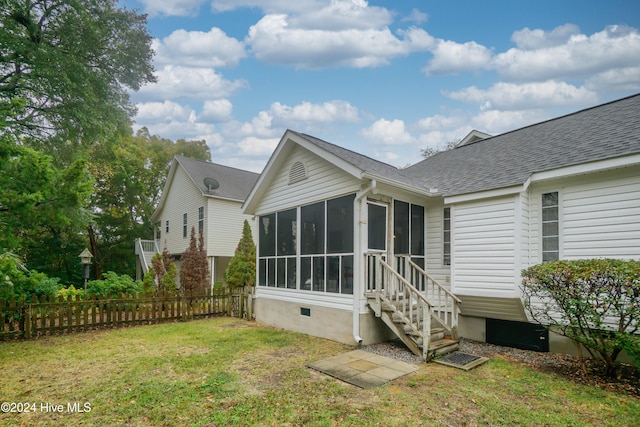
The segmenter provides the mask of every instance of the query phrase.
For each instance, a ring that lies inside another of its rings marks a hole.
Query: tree
[[[181,290],[188,293],[205,291],[208,287],[210,278],[206,251],[204,248],[204,239],[202,230],[200,231],[198,243],[196,243],[195,231],[195,227],[191,228],[190,244],[187,250],[182,254],[180,266],[180,276]]]
[[[170,140],[149,135],[147,129],[142,129],[135,135],[119,135],[117,144],[98,145],[91,148],[89,168],[96,182],[91,200],[91,210],[94,214],[94,219],[88,229],[91,251],[94,255],[95,277],[100,278],[101,271],[111,270],[134,275],[135,270],[135,261],[131,254],[131,244],[137,238],[145,238],[149,239],[153,237],[153,225],[149,220],[159,201],[172,158],[179,154],[203,160],[210,160],[210,152],[204,140],[179,140],[175,142]]]
[[[629,354],[637,359],[640,354],[640,341],[636,334],[640,327],[640,261],[626,261],[614,259],[592,259],[590,260],[556,261],[533,266],[523,271],[522,295],[524,305],[533,320],[547,327],[552,331],[571,339],[579,348],[584,347],[593,358],[604,361],[606,375],[615,376],[617,369],[616,359],[623,349],[627,349]]]
[[[458,145],[459,141],[458,142],[454,141],[449,141],[451,142],[447,142],[444,146],[434,147],[426,147],[426,148],[419,150],[421,151],[421,155],[425,158],[427,158],[431,157],[436,154],[453,149]]]
[[[254,286],[256,274],[256,248],[253,241],[251,229],[248,221],[246,219],[244,222],[242,235],[233,257],[232,257],[224,274],[224,278],[230,287],[235,287]]]
[[[166,246],[163,250],[162,254],[156,253],[152,259],[152,270],[147,273],[152,275],[156,282],[157,286],[157,291],[161,293],[168,292],[166,291],[172,292],[176,290],[177,269]]]
[[[11,129],[18,135],[36,137],[32,142],[43,145],[54,151],[53,142],[57,143],[56,149],[73,150],[79,144],[91,144],[127,124],[134,111],[126,90],[138,90],[143,84],[156,81],[153,74],[151,38],[146,29],[146,16],[118,7],[118,0],[11,0],[0,5],[0,105],[6,105],[16,99],[25,99],[24,113],[9,120]]]
[[[80,273],[77,256],[83,248],[81,234],[92,219],[87,207],[92,189],[93,180],[86,170],[86,162],[80,158],[65,168],[58,167],[52,157],[40,151],[25,147],[17,143],[10,133],[0,133],[0,216],[0,247],[21,255],[30,269],[35,269],[58,277],[70,283]]]

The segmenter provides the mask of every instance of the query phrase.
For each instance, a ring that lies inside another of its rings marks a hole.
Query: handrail
[[[455,340],[457,336],[459,308],[461,300],[416,264],[408,256],[400,255],[396,258],[403,261],[401,271],[395,270],[384,258],[385,254],[365,253],[367,269],[366,288],[369,292],[375,292],[377,300],[382,296],[395,304],[406,318],[407,310],[410,312],[406,322],[419,333],[418,326],[421,322],[414,322],[413,303],[417,304],[417,308],[423,307],[429,312],[423,316],[417,315],[418,320],[422,317],[423,330],[425,325],[429,325],[429,329],[421,333],[424,343],[423,351],[428,350],[428,342],[430,335],[430,323],[432,316]]]
[[[400,257],[404,258],[408,261],[411,266],[431,281],[449,296],[456,302],[459,304],[463,303],[459,298],[448,289],[441,284],[418,265],[413,262],[408,256],[402,255]]]

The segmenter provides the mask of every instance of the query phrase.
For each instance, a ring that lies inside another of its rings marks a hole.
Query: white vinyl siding
[[[192,221],[197,218],[198,207],[202,206],[203,200],[202,194],[193,183],[181,167],[177,167],[173,181],[166,198],[165,206],[161,215],[160,222],[166,225],[168,220],[172,227],[169,232],[160,236],[160,251],[166,245],[169,251],[173,254],[181,254],[189,246],[189,238],[182,238],[183,214],[187,213],[188,221]],[[192,226],[198,226],[195,222],[187,222],[188,234]]]
[[[212,198],[208,198],[207,221],[207,236],[206,240],[207,252],[209,255],[222,256],[233,256],[241,237],[245,218],[249,222],[252,232],[254,243],[257,241],[257,221],[253,220],[251,216],[242,214],[242,204],[238,202]]]
[[[458,204],[451,209],[452,239],[452,262],[453,292],[461,294],[500,297],[513,297],[517,295],[515,282],[518,278],[514,268],[519,264],[516,254],[516,232],[519,218],[516,219],[518,196],[508,197]]]
[[[451,283],[451,266],[442,266],[443,252],[443,205],[442,200],[437,200],[428,202],[425,209],[426,225],[426,271],[443,285],[449,287]]]
[[[288,156],[288,160],[278,172],[270,186],[263,196],[260,204],[255,211],[258,215],[283,210],[288,208],[312,203],[318,201],[356,192],[360,189],[360,181],[343,171],[339,169],[329,162],[319,157],[300,146],[296,146]],[[296,162],[301,162],[306,166],[307,179],[291,184],[289,182],[291,166]]]
[[[635,167],[616,171],[598,173],[549,183],[533,188],[530,193],[530,237],[529,241],[530,257],[529,266],[542,262],[542,241],[541,194],[560,189],[560,259],[577,259],[610,257],[624,259],[640,259],[640,168]]]
[[[574,259],[598,257],[606,257],[627,259],[632,258],[640,259],[640,174],[635,176],[568,187],[564,190],[562,207],[563,221],[563,254],[565,259]]]

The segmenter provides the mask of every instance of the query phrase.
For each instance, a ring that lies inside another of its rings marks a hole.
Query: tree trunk
[[[99,253],[98,245],[93,225],[89,225],[88,230],[91,249],[91,253],[93,254],[93,261],[94,269],[96,280],[102,280],[102,260]]]

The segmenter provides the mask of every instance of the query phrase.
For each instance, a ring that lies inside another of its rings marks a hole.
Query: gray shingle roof
[[[204,194],[223,198],[244,201],[249,194],[252,188],[259,176],[259,174],[218,164],[194,159],[182,156],[176,156],[176,160],[181,164],[184,169],[198,187]],[[214,178],[219,184],[219,188],[209,192],[207,187],[204,183],[204,179],[208,177]]]
[[[289,130],[291,132],[303,138],[307,141],[340,158],[350,164],[369,174],[382,177],[406,184],[410,184],[409,180],[403,174],[402,170],[388,164],[369,157],[325,141],[307,134],[300,133]]]
[[[462,146],[433,156],[404,170],[405,174],[415,183],[423,186],[436,187],[449,196],[506,187],[524,183],[533,173],[636,153],[640,153],[640,94],[601,105]]]

